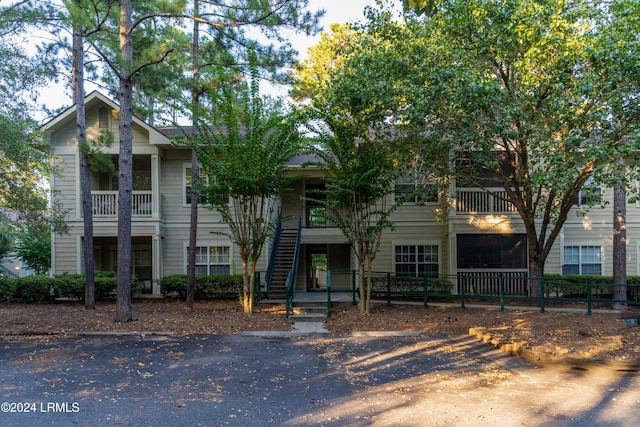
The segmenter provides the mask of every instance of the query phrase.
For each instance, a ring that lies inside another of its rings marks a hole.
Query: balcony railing
[[[118,211],[118,191],[92,191],[92,196],[93,216],[96,218],[116,218]],[[152,216],[152,191],[133,191],[132,196],[132,216],[139,217]]]
[[[514,204],[507,200],[507,194],[505,190],[490,191],[479,189],[465,189],[458,191],[456,199],[456,210],[457,214],[480,214],[513,213],[517,213],[517,209],[515,208]]]

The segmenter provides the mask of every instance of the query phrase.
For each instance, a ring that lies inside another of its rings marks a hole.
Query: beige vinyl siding
[[[557,239],[548,255],[547,260],[545,264],[545,273],[561,273],[562,271],[561,248],[563,239]]]
[[[416,227],[411,225],[400,223],[395,223],[394,230],[387,230],[383,233],[380,248],[373,264],[374,271],[389,272],[395,272],[395,251],[394,247],[397,245],[438,245],[439,251],[439,268],[440,274],[448,274],[448,268],[447,258],[449,253],[447,237],[447,229],[446,225],[437,225]]]
[[[188,150],[175,150],[170,152],[162,159],[160,175],[161,187],[161,196],[162,216],[167,222],[174,223],[188,223],[190,218],[190,205],[185,203],[185,183],[184,179],[185,169],[185,165],[190,165],[191,161],[191,152]],[[199,218],[199,224],[214,223],[220,223],[220,215],[204,206],[200,206],[198,214]]]
[[[72,234],[61,236],[59,235],[55,236],[54,253],[54,258],[51,265],[55,266],[55,274],[61,274],[67,272],[74,273],[79,272],[79,266],[80,260],[78,259],[77,236]]]
[[[390,220],[395,224],[426,223],[432,224],[436,223],[436,209],[442,209],[442,206],[438,204],[431,204],[417,205],[408,203],[400,205],[390,216]]]
[[[186,274],[186,248],[188,247],[189,229],[182,228],[167,228],[163,237],[163,275],[182,274]],[[231,259],[231,272],[235,274],[240,274],[242,270],[242,262],[236,246],[231,243],[225,236],[212,234],[213,229],[209,228],[199,229],[198,240],[198,246],[232,246]],[[257,265],[257,270],[262,272],[262,277],[266,268],[266,246]]]
[[[53,157],[53,165],[55,169],[54,183],[56,192],[54,196],[57,202],[61,203],[61,208],[67,212],[67,219],[77,218],[80,214],[77,210],[78,182],[77,171],[76,167],[77,163],[77,156],[68,154],[70,155],[57,155]]]
[[[292,191],[288,192],[283,196],[282,207],[282,216],[290,218],[282,225],[287,228],[296,228],[298,225],[298,218],[302,213],[302,209],[305,205],[303,200],[304,182],[302,181],[298,181],[294,183]]]
[[[185,208],[183,200],[184,195],[183,164],[190,159],[188,151],[182,152],[175,151],[170,153],[162,159],[161,170],[160,170],[162,218],[169,222],[189,222],[189,207]]]
[[[97,138],[103,130],[99,128],[99,120],[98,113],[99,109],[106,106],[102,104],[98,105],[94,105],[94,107],[87,109],[86,114],[87,138],[89,140]],[[114,137],[114,142],[119,142],[119,121],[117,112],[107,107],[109,111],[109,127],[106,129],[110,130]]]
[[[188,228],[186,232],[171,228],[172,229],[165,229],[162,245],[163,257],[163,275],[183,274],[185,273],[184,248],[184,242],[188,242]]]

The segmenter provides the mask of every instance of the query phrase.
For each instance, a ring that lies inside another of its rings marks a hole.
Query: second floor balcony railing
[[[93,216],[96,218],[109,218],[113,219],[117,218],[118,208],[118,191],[92,191],[92,198]],[[152,191],[132,191],[132,216],[138,217],[152,216]]]
[[[456,210],[457,214],[480,214],[517,213],[515,206],[507,200],[507,193],[503,190],[489,191],[475,188],[473,189],[460,189],[457,194],[456,201]]]

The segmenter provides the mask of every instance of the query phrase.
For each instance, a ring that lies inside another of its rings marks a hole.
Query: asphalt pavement
[[[497,350],[470,337],[440,334],[422,334],[410,336],[341,336],[326,334],[275,336],[259,335],[175,336],[126,336],[74,337],[49,340],[32,339],[0,340],[0,426],[267,426],[581,426],[640,426],[640,384],[637,374],[594,369],[588,370],[539,368]]]

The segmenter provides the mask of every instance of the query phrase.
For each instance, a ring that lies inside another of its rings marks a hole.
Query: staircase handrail
[[[295,247],[294,254],[292,270],[291,269],[292,275],[292,297],[295,292],[295,285],[297,282],[298,265],[300,249],[301,234],[302,224],[302,215],[300,215],[299,218]]]
[[[289,270],[287,277],[285,285],[285,313],[286,319],[289,319],[290,314],[292,310],[293,296],[293,290],[295,286],[294,283],[296,282],[292,282],[292,278],[293,272]]]
[[[1,265],[0,266],[0,272],[8,278],[18,278],[19,276],[9,269]]]
[[[266,289],[269,292],[271,285],[271,281],[275,263],[277,251],[280,241],[282,229],[282,219],[281,210],[278,213],[278,225],[277,225],[270,253],[269,261],[265,275]]]

